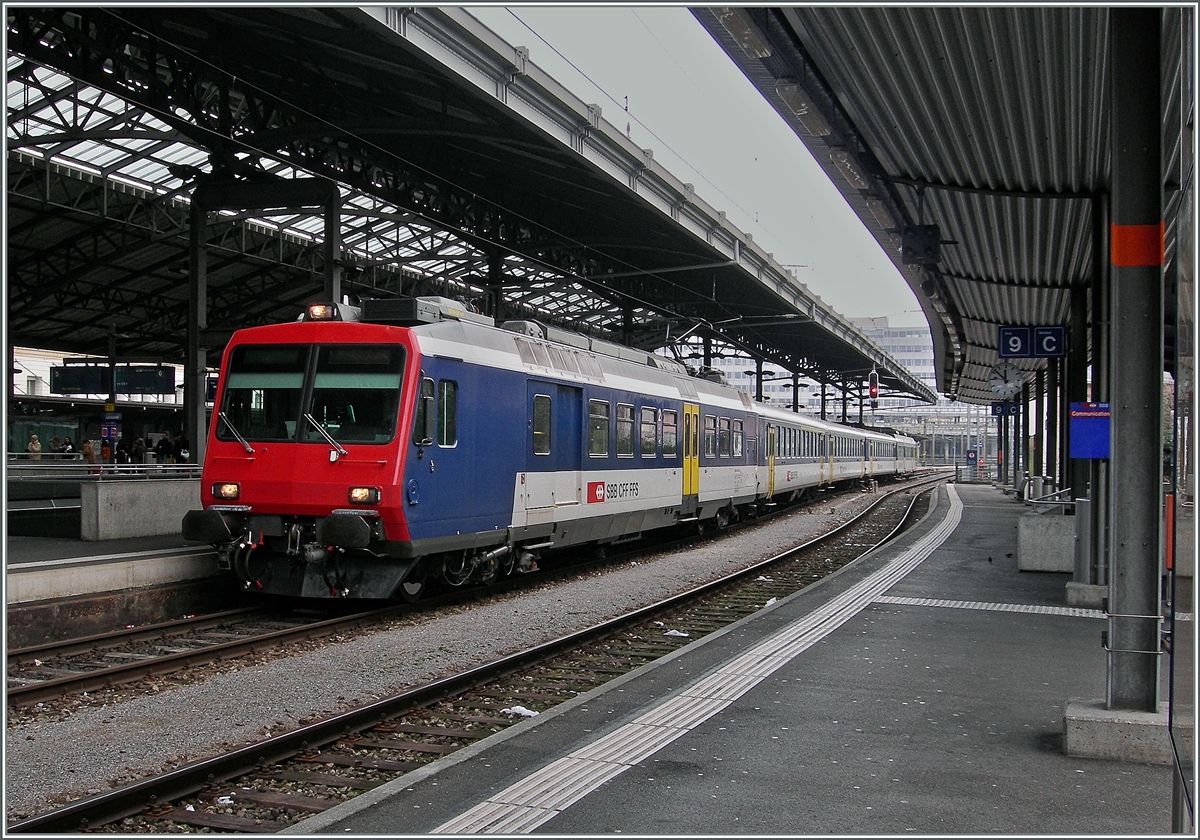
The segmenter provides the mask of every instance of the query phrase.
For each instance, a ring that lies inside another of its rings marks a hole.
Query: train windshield
[[[235,348],[230,358],[216,434],[218,439],[236,441],[239,435],[247,441],[326,442],[325,436],[304,418],[306,414],[336,441],[352,443],[386,443],[395,436],[405,355],[402,347],[389,345],[245,345]]]

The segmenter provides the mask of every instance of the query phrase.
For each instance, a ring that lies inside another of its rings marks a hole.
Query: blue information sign
[[[1108,459],[1110,455],[1110,430],[1111,410],[1110,403],[1073,403],[1069,407],[1069,457],[1073,459]]]
[[[1033,328],[1033,337],[1032,356],[1037,357],[1057,357],[1064,356],[1066,352],[1066,337],[1065,328],[1061,326],[1041,326]]]
[[[998,326],[999,357],[1004,358],[1037,358],[1058,357],[1066,355],[1066,334],[1064,326]]]
[[[991,404],[991,416],[1020,416],[1020,402],[1007,401],[1005,402],[995,402]]]
[[[1032,356],[1030,327],[1025,326],[999,326],[999,357],[1004,358],[1027,358]]]

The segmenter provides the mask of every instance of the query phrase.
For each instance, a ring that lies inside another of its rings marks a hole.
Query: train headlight
[[[310,321],[320,321],[337,320],[338,314],[336,304],[328,303],[315,303],[309,305],[307,309],[307,316]]]
[[[372,487],[351,487],[349,491],[348,499],[350,504],[366,505],[371,504],[378,504],[380,497],[380,492],[378,488]]]
[[[240,492],[240,485],[236,483],[219,483],[213,485],[211,489],[213,498],[224,500],[235,500],[239,498]]]

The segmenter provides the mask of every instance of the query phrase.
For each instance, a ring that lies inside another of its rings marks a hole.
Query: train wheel
[[[398,591],[404,601],[410,603],[415,602],[421,598],[426,588],[426,580],[407,579],[401,583]]]
[[[731,521],[731,516],[728,508],[723,508],[717,512],[715,519],[715,524],[717,529],[722,530],[728,527]]]

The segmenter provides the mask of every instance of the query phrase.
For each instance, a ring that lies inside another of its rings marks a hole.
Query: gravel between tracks
[[[331,713],[342,711],[447,673],[478,664],[588,626],[752,564],[825,531],[856,514],[878,497],[863,493],[805,507],[766,524],[649,561],[619,564],[582,579],[543,587],[452,612],[416,617],[399,629],[374,632],[297,655],[259,662],[195,683],[101,707],[82,706],[65,719],[12,725],[6,733],[5,772],[7,820],[19,820],[79,797],[99,793],[158,771],[210,756]]]

